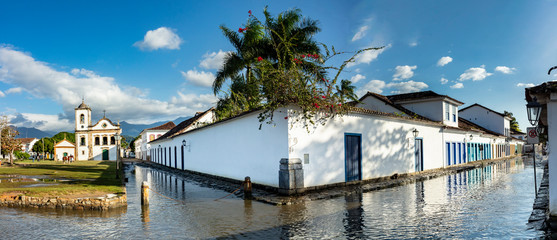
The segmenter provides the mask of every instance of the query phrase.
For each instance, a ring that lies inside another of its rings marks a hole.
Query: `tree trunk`
[[[15,151],[12,150],[9,157],[10,161],[10,165],[14,166],[13,165],[13,152]]]

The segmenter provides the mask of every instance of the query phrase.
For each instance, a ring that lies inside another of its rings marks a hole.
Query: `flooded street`
[[[527,223],[534,199],[533,166],[518,158],[468,171],[394,188],[364,193],[356,193],[343,197],[325,200],[309,201],[305,203],[288,206],[275,206],[252,201],[245,201],[232,195],[220,200],[216,200],[230,193],[209,188],[159,170],[135,166],[127,169],[128,208],[104,213],[99,212],[87,213],[76,211],[0,208],[0,233],[3,239],[56,238],[133,239],[146,238],[151,239],[253,238],[257,239],[298,238],[356,239],[365,238],[505,238],[527,238],[544,237],[543,232],[528,228]],[[142,211],[139,194],[141,181],[149,181],[154,192],[150,192],[150,207]],[[544,169],[540,166],[537,170],[539,184]]]

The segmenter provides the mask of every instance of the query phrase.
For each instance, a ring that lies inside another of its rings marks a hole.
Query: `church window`
[[[113,136],[111,136],[110,140],[110,144],[113,145],[115,144],[115,137]]]
[[[82,155],[85,155],[85,151],[82,151]]]
[[[85,137],[81,137],[80,141],[80,145],[83,146],[85,146]]]
[[[83,124],[84,124],[85,120],[84,119],[84,114],[81,114],[80,117],[80,123]]]
[[[105,135],[103,138],[103,145],[108,145],[108,139]]]
[[[100,145],[100,140],[98,136],[96,137],[95,138],[95,145]]]

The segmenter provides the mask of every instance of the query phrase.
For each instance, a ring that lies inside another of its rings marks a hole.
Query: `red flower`
[[[288,116],[287,116],[285,117],[284,118],[284,119],[288,119]]]
[[[257,59],[258,63],[259,62],[263,60],[263,58],[259,56]]]
[[[322,98],[326,98],[326,96],[322,96]]]
[[[248,11],[249,15],[252,15],[252,11],[250,10]]]
[[[338,106],[341,106],[343,104],[339,103]]]
[[[239,28],[238,32],[243,33],[244,29],[243,28]]]
[[[303,54],[302,53],[301,58],[305,58],[305,55]]]

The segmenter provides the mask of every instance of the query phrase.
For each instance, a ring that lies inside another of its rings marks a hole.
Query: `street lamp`
[[[419,134],[419,132],[415,127],[413,131],[412,131],[414,138],[417,138]]]
[[[537,102],[537,98],[535,97],[534,97],[532,102],[527,102],[529,103],[525,106],[527,107],[528,119],[532,126],[536,126],[539,120],[540,114],[542,109],[542,105],[541,104]]]
[[[182,141],[182,144],[185,148],[186,144],[186,140],[185,139]]]
[[[541,104],[537,102],[537,98],[535,97],[534,96],[533,100],[526,105],[527,108],[528,118],[529,121],[533,127],[536,127],[536,131],[539,132],[544,130],[538,130],[539,126],[537,126],[539,121],[540,115],[542,109],[542,105]],[[538,194],[537,189],[536,166],[535,161],[536,156],[534,144],[532,144],[533,152],[533,159],[534,179],[535,195],[537,198]]]

